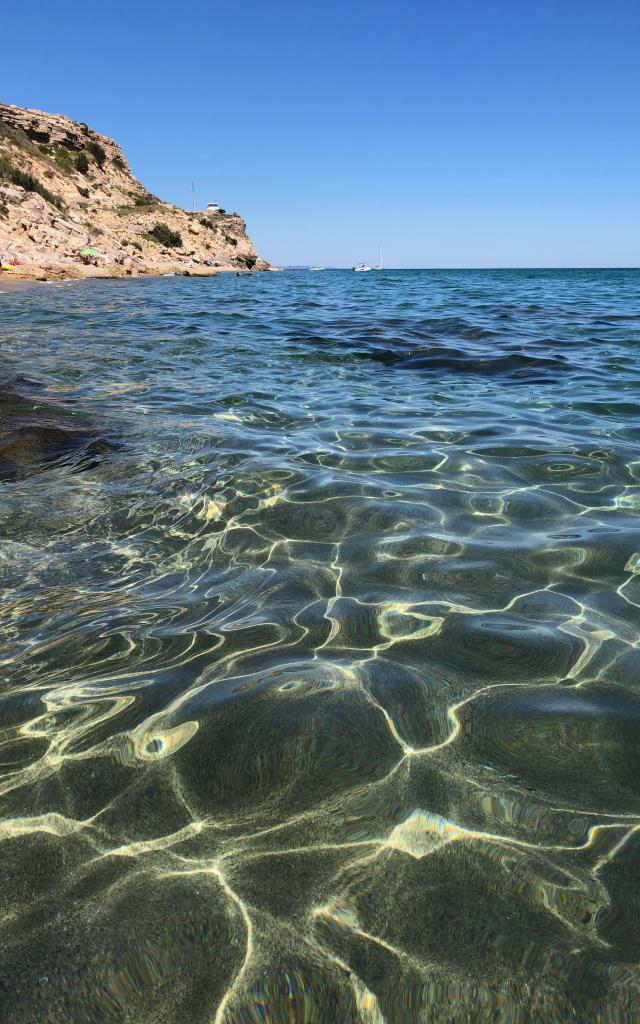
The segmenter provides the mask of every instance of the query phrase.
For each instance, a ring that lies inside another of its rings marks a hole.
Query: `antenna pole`
[[[192,182],[192,210],[195,214],[195,194],[196,196],[195,187],[195,182]]]

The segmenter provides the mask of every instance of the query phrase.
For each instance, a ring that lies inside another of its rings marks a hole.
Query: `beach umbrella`
[[[80,255],[99,255],[96,249],[92,247],[85,247],[80,251]]]

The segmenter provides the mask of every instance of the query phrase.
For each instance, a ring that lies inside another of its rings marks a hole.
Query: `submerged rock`
[[[70,413],[66,408],[40,401],[34,402],[33,398],[19,393],[10,385],[0,385],[0,481],[11,481],[31,475],[51,464],[65,458],[92,458],[113,449],[115,445],[113,441],[101,436],[98,430],[89,424],[69,423]]]

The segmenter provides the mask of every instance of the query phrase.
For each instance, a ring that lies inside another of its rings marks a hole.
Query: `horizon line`
[[[489,265],[485,266],[468,266],[464,265],[454,266],[437,265],[423,266],[383,266],[382,270],[467,270],[550,270],[640,270],[640,265],[585,265],[581,266],[569,265],[528,265],[506,266]],[[281,264],[280,269],[307,270],[317,264]],[[321,268],[323,270],[352,270],[352,265],[328,265]],[[279,264],[272,264],[273,267]]]

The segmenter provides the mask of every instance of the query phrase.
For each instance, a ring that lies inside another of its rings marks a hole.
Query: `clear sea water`
[[[0,857],[0,1021],[12,1024],[460,1024],[464,1022],[636,1022],[640,1007],[640,271],[289,272],[245,277],[87,282],[0,291],[2,378],[34,420],[83,430],[100,443],[50,446],[13,440],[0,487]]]

